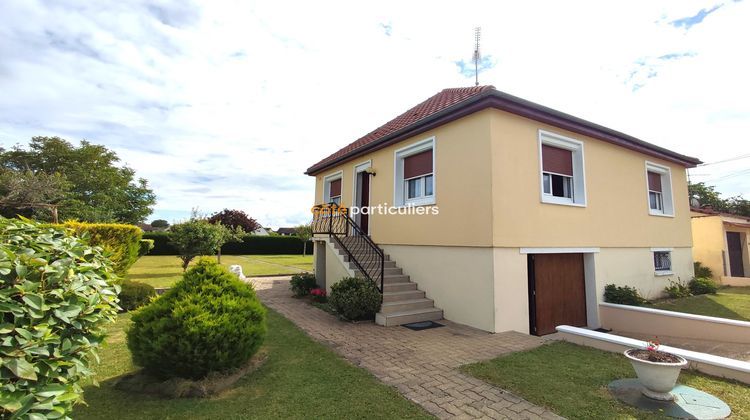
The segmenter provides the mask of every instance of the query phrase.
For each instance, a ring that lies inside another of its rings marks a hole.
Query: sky
[[[474,27],[481,26],[482,84],[492,84],[498,89],[629,134],[709,163],[690,171],[691,181],[712,184],[726,197],[742,194],[750,199],[750,58],[746,43],[750,38],[750,1],[628,1],[504,2],[379,1],[375,2],[138,1],[4,0],[0,2],[0,147],[23,144],[36,135],[59,136],[76,143],[82,139],[109,147],[153,187],[158,200],[152,217],[176,221],[187,218],[194,207],[206,215],[224,208],[242,209],[266,226],[290,226],[309,220],[315,180],[303,174],[308,167],[442,89],[473,85]]]

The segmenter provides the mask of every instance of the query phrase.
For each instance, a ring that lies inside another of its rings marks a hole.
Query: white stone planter
[[[629,349],[623,353],[630,361],[643,387],[642,393],[646,396],[653,399],[664,401],[670,401],[675,398],[670,392],[674,387],[679,376],[681,369],[688,364],[687,360],[678,355],[673,355],[681,361],[672,363],[660,362],[653,362],[640,359],[630,355],[629,352],[642,349]]]

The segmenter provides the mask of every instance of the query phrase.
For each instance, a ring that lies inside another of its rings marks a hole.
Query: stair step
[[[340,255],[342,255],[344,260],[344,261],[349,262],[350,259],[348,255],[342,250],[340,250]],[[390,257],[387,253],[384,256],[385,263],[386,262],[390,261]],[[358,254],[353,255],[360,260],[362,260],[364,255]]]
[[[380,312],[376,314],[376,323],[385,326],[392,326],[424,321],[439,320],[443,318],[443,312],[441,309],[431,308],[424,308],[420,309],[409,310],[385,314]]]
[[[413,290],[417,290],[417,286],[416,283],[408,282],[402,282],[400,283],[384,283],[383,288],[384,286],[384,292],[397,292]]]
[[[381,307],[380,312],[384,314],[389,314],[393,313],[406,311],[410,310],[419,309],[434,308],[434,303],[432,299],[423,298],[421,299],[412,299],[400,301],[382,303]]]
[[[425,298],[425,292],[417,289],[411,290],[392,292],[383,292],[383,303],[393,302],[407,300],[420,299]]]
[[[386,261],[388,260],[384,261],[384,267],[385,269],[394,268],[398,268],[396,265],[395,261]],[[352,269],[357,269],[356,265],[351,261],[349,261],[349,268]]]
[[[400,275],[403,273],[402,269],[400,268],[391,267],[389,268],[384,268],[383,272],[385,276]],[[356,264],[350,262],[350,263],[349,267],[357,272],[359,271],[359,270],[356,265]],[[371,273],[376,274],[374,273],[379,273],[379,269],[368,269]]]

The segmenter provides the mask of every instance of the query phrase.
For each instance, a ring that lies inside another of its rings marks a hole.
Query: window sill
[[[578,203],[571,201],[560,199],[561,200],[545,197],[543,197],[541,201],[542,203],[547,204],[561,205],[575,207],[581,207],[585,208],[587,204],[583,203]]]
[[[676,217],[672,214],[663,213],[652,210],[649,210],[649,215],[653,216],[666,217],[673,218]]]
[[[671,271],[655,271],[654,276],[658,277],[665,276],[670,276],[675,274]]]
[[[435,205],[436,201],[434,198],[428,198],[430,199],[425,199],[409,201],[399,205],[395,207],[397,208],[420,207],[425,206],[430,206]]]

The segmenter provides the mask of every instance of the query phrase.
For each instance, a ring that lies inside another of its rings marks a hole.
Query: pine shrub
[[[191,379],[200,379],[212,372],[225,372],[242,366],[256,353],[264,339],[266,331],[266,310],[261,304],[251,286],[242,282],[225,268],[207,259],[202,259],[184,274],[182,279],[171,289],[148,305],[135,312],[132,318],[133,324],[127,335],[128,345],[135,363],[143,367],[148,373],[161,378],[181,377]]]
[[[121,284],[121,291],[119,295],[119,304],[122,309],[126,311],[132,311],[148,303],[152,297],[156,296],[156,292],[153,286],[145,283],[128,280],[124,280]]]

